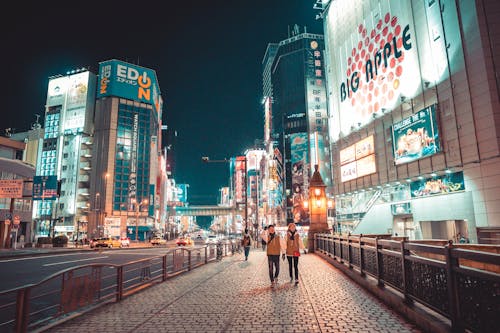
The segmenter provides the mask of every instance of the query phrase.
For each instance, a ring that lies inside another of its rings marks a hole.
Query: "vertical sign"
[[[130,162],[129,186],[129,198],[136,198],[137,188],[137,156],[138,134],[138,128],[139,116],[136,112],[134,115],[133,121],[132,144]]]

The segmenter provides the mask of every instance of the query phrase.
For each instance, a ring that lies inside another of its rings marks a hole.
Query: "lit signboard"
[[[143,102],[154,106],[155,111],[159,113],[161,110],[161,100],[159,88],[155,71],[147,68],[117,60],[108,60],[99,64],[99,77],[97,93],[97,98],[109,96],[117,96],[131,100]]]
[[[392,127],[393,146],[394,160],[396,165],[409,162],[435,154],[441,151],[439,140],[439,134],[436,121],[435,105],[422,110],[399,122],[395,123]]]
[[[338,121],[332,125],[332,137],[344,136],[364,125],[370,123],[383,111],[392,110],[406,100],[417,96],[449,76],[448,65],[463,66],[463,53],[460,41],[446,45],[444,34],[443,23],[450,27],[448,31],[459,31],[456,9],[451,5],[449,15],[442,16],[439,1],[422,1],[417,4],[411,1],[389,0],[372,1],[358,0],[349,1],[330,1],[325,17],[325,42],[327,54],[330,58],[328,62],[333,65],[327,75],[330,108]]]
[[[7,179],[3,180],[0,180],[0,198],[22,198],[23,196],[23,185],[24,183],[22,179]]]
[[[423,197],[435,195],[452,193],[465,190],[465,188],[463,176],[463,172],[458,172],[436,177],[430,178],[419,181],[413,182],[410,185],[411,193],[411,197]]]
[[[374,136],[371,135],[340,151],[340,160],[341,166],[340,170],[341,174],[341,181],[344,182],[377,172],[376,171],[376,166],[374,144]]]

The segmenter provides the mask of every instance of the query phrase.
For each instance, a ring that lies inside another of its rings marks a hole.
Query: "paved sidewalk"
[[[267,258],[261,249],[252,249],[247,262],[241,254],[202,266],[138,293],[125,298],[120,302],[104,306],[45,331],[62,333],[95,332],[248,332],[266,332],[421,332],[414,325],[410,324],[392,310],[353,283],[338,270],[321,258],[313,254],[301,255],[299,263],[300,284],[296,286],[289,282],[287,261],[280,261],[281,269],[278,286],[271,288],[268,273]]]

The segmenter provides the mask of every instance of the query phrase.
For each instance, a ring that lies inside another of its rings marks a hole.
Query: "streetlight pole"
[[[134,198],[132,202],[135,204],[135,222],[136,226],[135,231],[135,240],[138,241],[138,220],[140,208],[144,205],[148,203],[148,200],[146,199],[139,203],[138,203]]]

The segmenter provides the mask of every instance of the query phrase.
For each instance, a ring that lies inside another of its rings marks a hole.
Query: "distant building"
[[[87,234],[85,229],[88,218],[90,157],[91,156],[96,79],[95,74],[83,68],[66,74],[54,76],[49,79],[45,112],[43,142],[38,150],[36,168],[36,176],[56,180],[58,195],[45,200],[43,194],[40,200],[34,200],[33,217],[35,221],[34,230],[35,236],[51,236],[63,234],[71,238],[76,237],[77,230],[82,232],[82,236]]]
[[[161,229],[160,224],[159,200],[161,192],[161,130],[162,100],[155,70],[113,59],[99,63],[99,77],[95,115],[95,123],[90,191],[90,206],[91,212],[88,230],[91,236],[109,235],[114,236],[127,235],[132,239],[146,239],[154,232]]]
[[[272,187],[280,186],[284,179],[283,194],[286,199],[286,222],[295,222],[302,226],[309,226],[309,214],[303,203],[308,199],[309,181],[316,163],[327,187],[331,186],[331,180],[329,144],[325,78],[323,58],[324,46],[323,35],[304,32],[300,34],[299,27],[295,26],[292,36],[276,44],[269,44],[263,63],[263,91],[266,112],[271,112],[273,117],[265,116],[265,130],[270,132],[264,136],[268,143],[266,149],[274,161],[269,163],[269,175],[273,175]],[[279,172],[283,162],[284,173]],[[281,223],[287,224],[282,219]]]
[[[21,160],[26,148],[26,143],[17,141],[10,138],[0,137],[0,243],[0,248],[7,248],[20,241],[19,247],[25,242],[30,242],[32,238],[32,202],[31,197],[33,177],[35,173],[35,167],[26,163]]]

